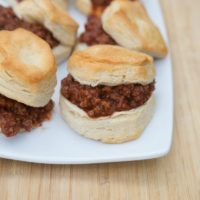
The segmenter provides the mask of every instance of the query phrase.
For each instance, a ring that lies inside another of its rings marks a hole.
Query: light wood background
[[[163,158],[155,160],[112,164],[76,166],[55,166],[31,164],[0,159],[0,200],[53,200],[51,199],[61,200],[126,200],[200,200],[200,102],[199,98],[200,86],[200,0],[161,0],[170,38],[172,55],[173,55],[174,73],[175,105],[174,136],[174,140],[172,149],[169,155]]]

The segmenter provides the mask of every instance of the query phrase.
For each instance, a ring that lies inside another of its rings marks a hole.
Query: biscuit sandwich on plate
[[[86,137],[106,143],[121,143],[135,139],[139,137],[152,118],[154,112],[155,100],[153,94],[155,87],[155,68],[153,62],[153,58],[145,54],[123,48],[118,46],[106,45],[95,45],[85,50],[74,52],[70,59],[69,58],[68,67],[69,75],[62,80],[60,99],[60,105],[61,113],[65,121],[78,133]]]
[[[20,132],[26,131],[30,131],[34,128],[40,127],[45,120],[50,120],[52,111],[54,106],[51,98],[53,94],[56,83],[56,68],[55,59],[50,47],[46,42],[34,34],[24,29],[19,28],[14,31],[0,31],[0,130],[5,136],[10,137],[15,135]]]
[[[14,30],[17,28],[23,28],[28,30],[34,33],[46,41],[51,47],[56,58],[57,63],[64,61],[70,54],[73,48],[76,41],[76,35],[78,27],[78,24],[69,16],[67,12],[54,5],[51,0],[26,0],[17,4],[13,7],[6,7],[0,6],[0,30],[10,30],[8,31]]]
[[[68,0],[51,0],[52,2],[53,3],[63,9],[66,9],[67,8],[67,4]],[[27,0],[8,0],[8,2],[12,5],[10,6],[14,6],[19,3],[23,1],[29,1]]]
[[[141,52],[146,53],[156,58],[164,58],[167,54],[167,48],[164,40],[159,30],[149,17],[147,12],[141,2],[137,1],[132,2],[128,0],[115,0],[104,10],[101,16],[94,15],[92,14],[88,16],[88,20],[85,26],[85,32],[80,35],[79,42],[76,49],[83,49],[89,46],[97,44],[107,44],[118,45],[126,48],[132,50],[140,51]]]

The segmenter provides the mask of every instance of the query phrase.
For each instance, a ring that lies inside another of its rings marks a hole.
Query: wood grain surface
[[[168,156],[156,160],[111,164],[75,166],[56,166],[31,164],[0,159],[0,200],[63,200],[135,200],[200,200],[200,107],[199,94],[200,78],[200,0],[161,0],[163,10],[168,30],[171,46],[171,50],[173,58],[174,70],[175,108],[174,131],[174,139],[172,149]]]

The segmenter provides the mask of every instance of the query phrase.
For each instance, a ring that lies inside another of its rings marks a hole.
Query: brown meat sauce
[[[93,8],[92,7],[92,12],[88,17],[87,22],[85,26],[85,30],[81,35],[79,39],[80,42],[85,43],[89,46],[100,44],[105,44],[116,45],[116,43],[113,39],[113,38],[108,35],[103,29],[101,19],[100,17],[104,9],[110,4],[112,0],[92,0],[92,4]]]
[[[52,100],[46,106],[39,108],[37,108],[31,107],[8,98],[0,94],[0,127],[1,131],[5,136],[10,137],[16,135],[21,130],[30,131],[34,128],[41,126],[42,122],[51,118],[51,113],[53,109],[54,105]]]
[[[126,111],[136,108],[145,104],[151,96],[155,88],[155,81],[147,85],[136,84],[132,84],[122,85],[112,87],[103,85],[94,87],[83,85],[76,81],[74,79],[70,74],[64,79],[62,80],[61,93],[64,97],[77,106],[82,109],[87,113],[89,117],[94,118],[110,116],[115,112]]]
[[[105,6],[105,7],[109,5],[110,4],[112,0],[92,0],[92,5],[95,6]]]
[[[10,31],[14,30],[18,28],[23,28],[32,32],[39,36],[39,37],[43,39],[49,44],[51,48],[53,48],[59,45],[59,41],[53,37],[52,33],[46,29],[46,28],[41,25],[37,23],[29,23],[22,20],[18,18],[10,7],[7,8],[0,5],[0,30],[6,30]]]
[[[116,43],[103,29],[101,20],[98,16],[92,15],[91,14],[88,18],[88,21],[85,26],[85,32],[81,34],[80,38],[80,42],[85,43],[89,46],[95,45],[98,44],[105,44],[116,45]]]

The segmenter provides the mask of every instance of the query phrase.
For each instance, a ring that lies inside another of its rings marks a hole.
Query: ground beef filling
[[[102,6],[102,7],[106,7],[110,4],[112,0],[92,0],[92,3],[93,7]]]
[[[89,46],[95,45],[98,44],[105,44],[116,45],[116,42],[103,30],[101,21],[100,17],[94,15],[90,15],[88,18],[88,21],[86,25],[85,26],[85,32],[81,34],[80,38],[80,42],[85,43]]]
[[[16,29],[19,28],[23,28],[28,30],[34,33],[44,40],[53,48],[59,45],[59,42],[53,37],[52,33],[45,28],[41,25],[37,23],[29,23],[22,20],[17,17],[13,11],[12,8],[7,8],[0,5],[0,30],[7,30],[11,31]]]
[[[53,103],[51,100],[46,106],[39,108],[37,108],[31,107],[8,98],[0,94],[0,128],[2,133],[8,137],[10,137],[16,135],[21,130],[30,131],[34,128],[41,126],[42,122],[51,118],[51,113],[53,109]]]
[[[72,75],[68,75],[65,79],[62,80],[61,94],[72,103],[82,109],[87,113],[89,117],[94,118],[102,117],[111,115],[115,112],[123,111],[127,111],[137,107],[141,106],[146,103],[151,96],[155,88],[155,81],[147,85],[135,84],[121,85],[112,87],[108,86],[98,86],[94,87],[83,85],[73,79]]]

